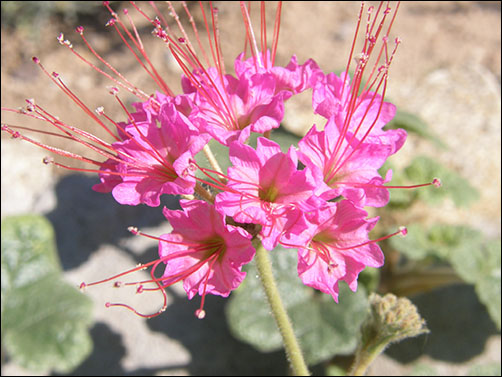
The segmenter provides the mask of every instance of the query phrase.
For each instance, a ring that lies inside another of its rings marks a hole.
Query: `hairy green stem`
[[[381,354],[384,350],[387,344],[385,343],[381,343],[377,344],[366,345],[363,349],[359,349],[356,353],[356,357],[352,366],[348,374],[350,376],[363,376],[366,372],[371,363],[375,360],[375,358]]]
[[[218,162],[208,144],[206,144],[203,149],[203,151],[208,161],[212,167],[213,169],[221,174],[223,174],[222,170]],[[225,180],[220,177],[218,179],[223,182]]]
[[[272,267],[267,251],[258,239],[255,239],[253,243],[256,249],[256,257],[255,259],[260,279],[273,315],[282,337],[287,356],[294,374],[298,376],[308,376],[309,372],[305,363],[301,349],[294,333],[292,325],[287,313],[281,300],[277,285],[273,276]]]

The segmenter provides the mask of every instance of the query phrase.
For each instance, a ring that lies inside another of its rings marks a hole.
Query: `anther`
[[[109,308],[113,305],[109,302],[106,302],[105,305],[106,308]]]
[[[82,292],[86,289],[87,285],[85,282],[82,282],[79,287],[80,291],[82,291]]]
[[[98,115],[103,115],[104,113],[104,107],[102,106],[100,106],[96,108],[95,111]]]
[[[406,227],[404,226],[403,226],[399,227],[399,229],[400,233],[403,237],[407,235],[408,231]]]
[[[42,161],[45,165],[46,165],[50,164],[54,162],[53,158],[49,157],[44,157]]]
[[[144,290],[144,289],[143,285],[139,285],[137,288],[136,293],[139,294],[143,292]]]
[[[80,34],[81,35],[83,35],[84,29],[84,27],[83,26],[79,26],[76,28],[76,32]]]
[[[134,235],[139,235],[140,233],[140,232],[137,227],[130,226],[127,228],[129,232],[130,232]]]
[[[333,269],[337,268],[338,266],[339,265],[335,263],[331,261],[330,261],[327,268],[327,272],[330,273],[334,270]]]
[[[441,187],[442,184],[440,179],[438,178],[434,178],[432,182],[433,185],[437,188]]]
[[[60,33],[57,38],[58,42],[63,45],[64,43],[64,34],[62,33]]]
[[[109,93],[115,96],[117,95],[119,91],[117,87],[116,87],[110,86],[112,87],[108,87]]]
[[[203,309],[197,309],[195,312],[196,317],[199,319],[203,319],[205,317],[206,313]]]
[[[113,286],[114,288],[118,288],[122,287],[123,283],[124,282],[119,281],[115,281],[117,282],[114,282]]]
[[[110,19],[110,20],[106,22],[105,26],[113,26],[115,24],[116,20],[113,18]]]
[[[32,57],[33,62],[37,64],[40,64],[40,59],[36,57]]]

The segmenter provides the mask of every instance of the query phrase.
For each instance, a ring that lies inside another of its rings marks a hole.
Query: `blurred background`
[[[415,114],[428,124],[428,129],[449,148],[444,148],[412,135],[392,162],[397,167],[405,167],[417,154],[429,155],[466,179],[479,193],[479,199],[469,206],[459,208],[447,199],[435,207],[414,205],[406,214],[406,221],[433,224],[437,222],[467,225],[480,231],[489,239],[500,238],[501,216],[501,122],[500,118],[501,40],[501,2],[475,2],[405,2],[401,4],[391,35],[403,40],[391,67],[387,98],[401,110]],[[160,212],[144,206],[130,207],[117,205],[111,196],[94,192],[89,188],[98,181],[95,175],[78,174],[42,164],[41,160],[47,153],[1,133],[1,216],[29,213],[45,214],[55,228],[57,245],[65,279],[74,285],[103,278],[155,257],[155,242],[128,234],[127,227],[133,225],[157,236],[170,230]],[[156,88],[112,30],[103,26],[111,16],[100,2],[23,2],[3,1],[1,19],[1,107],[16,108],[25,105],[25,98],[35,98],[38,104],[62,119],[94,132],[97,127],[32,63],[31,56],[37,56],[49,72],[55,71],[91,110],[101,105],[118,121],[124,115],[106,89],[110,81],[88,67],[57,42],[56,38],[61,31],[85,57],[92,57],[73,28],[83,24],[86,37],[95,48],[124,75],[149,94]],[[149,374],[168,375],[214,375],[284,374],[287,369],[282,351],[262,353],[233,337],[225,320],[225,300],[215,296],[207,299],[207,318],[200,322],[192,315],[199,302],[189,302],[180,286],[168,290],[170,305],[162,316],[146,322],[126,311],[105,309],[103,304],[116,292],[106,289],[89,289],[87,294],[94,302],[94,323],[90,329],[95,349],[74,374],[133,375]],[[392,347],[369,369],[371,375],[407,375],[418,365],[429,365],[440,375],[465,375],[472,364],[500,362],[500,333],[492,326],[471,288],[461,285],[442,289],[414,300],[428,322],[432,334],[412,344],[404,352]],[[286,64],[294,53],[300,63],[312,57],[325,72],[340,71],[345,67],[360,6],[359,2],[331,2],[302,1],[284,3],[276,64]],[[180,71],[160,41],[151,36],[151,26],[125,2],[110,2],[116,12],[128,7],[152,61],[174,91],[179,91]],[[230,71],[233,61],[244,45],[244,28],[238,2],[213,2],[219,9],[220,34],[225,61]],[[311,114],[311,97],[309,92],[287,103],[284,127],[300,137],[317,121]],[[2,356],[2,375],[33,375],[8,359]],[[275,3],[267,3],[268,35],[272,35]],[[20,124],[24,119],[2,111],[2,122]],[[201,21],[199,5],[191,3],[190,8],[199,26]],[[430,309],[447,303],[446,319]],[[175,198],[164,198],[164,205],[175,208]],[[320,375],[323,370],[319,365],[312,371]],[[457,352],[445,352],[453,344]],[[140,5],[153,14],[147,3]],[[181,16],[183,8],[174,3]],[[159,5],[165,15],[170,11]],[[128,103],[133,100],[122,93]]]

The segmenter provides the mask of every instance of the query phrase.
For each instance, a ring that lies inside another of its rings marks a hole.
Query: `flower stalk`
[[[274,318],[279,329],[290,365],[294,375],[299,376],[306,376],[310,375],[306,364],[298,341],[294,333],[292,325],[286,310],[281,299],[277,285],[273,276],[272,267],[268,252],[262,245],[260,240],[256,238],[253,242],[256,252],[256,264],[259,276]]]
[[[351,369],[348,375],[355,376],[360,376],[364,375],[370,365],[385,349],[389,345],[411,337],[415,337],[429,332],[426,326],[425,320],[422,319],[416,308],[411,301],[404,297],[399,298],[392,294],[387,294],[383,297],[373,293],[369,297],[370,308],[369,313],[365,321],[361,327],[361,338],[356,353],[355,359]]]

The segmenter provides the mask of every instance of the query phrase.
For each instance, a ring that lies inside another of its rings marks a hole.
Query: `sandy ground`
[[[437,221],[468,224],[483,231],[488,238],[500,237],[501,215],[500,29],[501,13],[499,2],[403,2],[393,28],[393,36],[399,36],[403,41],[392,66],[387,97],[401,109],[419,115],[450,148],[443,150],[430,143],[410,136],[395,163],[402,166],[416,155],[426,154],[445,164],[469,180],[481,193],[481,199],[466,209],[457,209],[449,201],[436,208],[419,208],[410,216],[432,223]],[[142,207],[120,207],[108,196],[92,192],[89,187],[97,181],[94,176],[70,174],[66,171],[42,165],[41,160],[46,153],[2,135],[2,207],[2,216],[30,212],[45,213],[56,227],[59,252],[68,280],[76,284],[127,268],[155,255],[155,245],[128,235],[126,227],[134,224],[158,235],[169,230],[160,216]],[[263,355],[232,338],[222,319],[224,300],[211,300],[212,320],[196,321],[191,315],[196,304],[186,300],[178,288],[168,293],[172,304],[163,318],[147,322],[133,317],[127,312],[105,310],[102,305],[111,293],[104,290],[88,291],[96,303],[96,324],[92,331],[96,349],[91,357],[75,374],[164,374],[168,375],[227,374],[284,374],[283,353]],[[31,56],[38,56],[49,71],[56,71],[91,109],[102,105],[116,120],[124,116],[107,93],[108,81],[82,64],[66,49],[58,45],[55,37],[63,30],[79,51],[84,51],[77,35],[67,26],[52,22],[27,32],[1,29],[1,106],[16,108],[23,105],[25,98],[36,98],[38,104],[67,121],[94,132],[96,128],[31,62]],[[308,2],[284,3],[277,63],[287,63],[292,54],[296,54],[300,62],[313,57],[326,72],[342,69],[345,65],[360,4],[356,2]],[[375,375],[400,375],[409,373],[418,362],[432,365],[442,375],[464,375],[471,364],[493,361],[500,363],[500,336],[480,325],[475,349],[449,358],[422,344],[421,351],[411,359],[391,352],[379,359],[369,372]],[[156,89],[114,35],[100,27],[109,17],[103,8],[99,20],[86,28],[86,36],[99,51],[126,76],[147,92]],[[231,2],[216,2],[220,10],[221,40],[226,42],[223,49],[228,67],[243,45],[243,27],[238,4]],[[141,18],[137,18],[138,28],[153,62],[174,89],[178,87],[179,71],[160,43],[149,35],[150,28]],[[308,95],[288,105],[285,126],[299,134],[304,133],[314,121],[309,114],[310,99]],[[2,369],[2,374],[32,374],[7,363]],[[464,294],[467,310],[480,307],[468,289]],[[271,24],[275,7],[270,7],[266,18]],[[2,112],[2,122],[11,122],[12,116]],[[199,19],[197,7],[193,7],[195,18]]]

